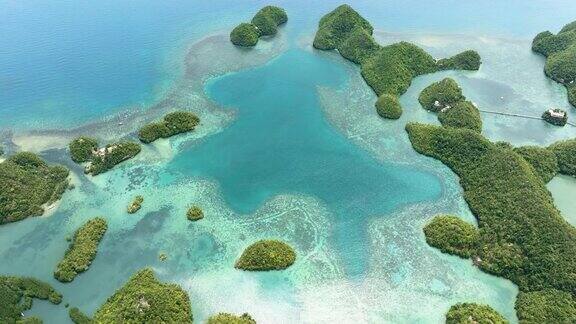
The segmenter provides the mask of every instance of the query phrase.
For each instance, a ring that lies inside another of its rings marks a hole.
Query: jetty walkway
[[[543,118],[538,116],[532,116],[520,114],[494,111],[479,109],[478,110],[483,113],[484,113],[500,115],[516,117],[530,119],[534,119],[543,120]],[[571,126],[576,127],[576,124],[569,122],[566,124]]]

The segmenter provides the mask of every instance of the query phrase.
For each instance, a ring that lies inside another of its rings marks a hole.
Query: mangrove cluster
[[[549,31],[545,31],[538,34],[533,40],[532,47],[533,51],[541,54],[546,57],[546,61],[544,71],[548,77],[565,86],[568,92],[568,99],[571,104],[576,107],[576,21],[564,26],[559,33],[554,34]]]
[[[289,245],[281,241],[275,240],[260,240],[247,247],[235,264],[235,268],[250,271],[259,271],[282,270],[287,268],[295,262],[296,254],[293,248]]]
[[[482,122],[479,111],[475,105],[471,102],[466,100],[459,85],[452,78],[445,78],[443,80],[433,83],[424,89],[420,94],[418,100],[425,109],[438,113],[438,119],[442,125],[447,127],[466,128],[480,133],[482,129]]]
[[[23,312],[31,308],[34,298],[43,300],[47,300],[53,304],[60,304],[62,300],[62,295],[56,291],[47,283],[31,278],[26,277],[0,276],[0,323],[18,323],[22,322],[27,323],[39,322],[38,318],[23,317]]]
[[[143,269],[132,276],[126,284],[115,292],[95,313],[93,319],[95,323],[182,323],[180,324],[192,323],[192,312],[188,294],[180,287],[174,284],[166,284],[157,280],[152,269]]]
[[[127,208],[127,212],[130,214],[136,213],[139,209],[140,210],[142,204],[144,200],[143,196],[139,195],[134,198],[134,199],[129,205]]]
[[[460,304],[452,305],[446,315],[446,324],[471,324],[475,323],[492,324],[506,324],[509,322],[493,309],[487,305],[483,305],[472,303],[458,303]]]
[[[230,35],[230,39],[233,44],[238,46],[251,47],[256,45],[260,36],[272,36],[276,34],[279,26],[287,22],[288,18],[284,9],[273,6],[265,6],[256,13],[256,15],[252,18],[251,23],[242,23],[233,29]]]
[[[65,167],[57,165],[50,166],[44,160],[34,153],[26,152],[21,152],[8,157],[5,161],[0,163],[0,224],[19,221],[32,216],[41,216],[44,212],[44,205],[49,205],[59,200],[66,189],[68,185],[68,179],[69,171]]]
[[[414,77],[447,69],[479,70],[481,62],[479,54],[473,51],[466,51],[448,59],[435,60],[431,55],[416,45],[406,42],[397,43],[386,46],[379,45],[373,38],[373,28],[369,22],[348,5],[342,5],[321,18],[313,44],[315,48],[322,50],[337,50],[345,58],[360,65],[363,78],[379,97],[383,95],[398,97],[406,92]],[[384,113],[384,118],[399,116],[398,112],[390,113]],[[389,98],[379,104],[382,108],[384,103],[390,103]],[[387,109],[397,111],[397,107]],[[385,111],[380,107],[377,112]]]
[[[406,127],[412,145],[417,152],[440,160],[458,175],[464,191],[464,197],[479,224],[479,231],[475,232],[466,225],[452,219],[440,219],[444,224],[438,224],[431,233],[438,238],[434,243],[444,251],[462,256],[472,255],[476,265],[485,271],[508,279],[517,284],[520,290],[516,307],[520,321],[529,320],[526,314],[547,319],[540,322],[557,323],[573,322],[576,317],[573,294],[576,290],[576,278],[573,273],[576,266],[576,229],[567,223],[556,208],[543,180],[550,178],[554,168],[553,157],[544,151],[528,148],[514,149],[510,146],[491,142],[475,131],[465,128],[443,127],[414,123],[410,123]],[[556,156],[560,172],[569,173],[574,170],[565,165],[575,166],[576,155],[572,154],[576,146],[576,140],[555,143],[549,148]],[[523,156],[547,156],[545,165],[531,164]],[[455,239],[446,239],[446,244],[438,241],[449,234],[447,229],[454,229]],[[470,238],[477,236],[476,245]]]
[[[219,313],[212,316],[208,319],[207,324],[256,324],[256,321],[247,313],[242,314],[241,316],[237,316],[232,314],[226,313]]]
[[[91,318],[82,312],[76,307],[74,307],[69,310],[69,316],[71,320],[74,324],[92,324],[93,322]]]
[[[54,273],[54,277],[61,282],[72,282],[78,273],[86,271],[96,256],[98,246],[103,236],[107,229],[107,224],[105,220],[101,218],[95,218],[90,220],[77,230],[74,235],[72,241],[61,262],[58,264]]]
[[[175,135],[191,131],[199,124],[200,118],[193,113],[184,111],[176,111],[167,114],[164,116],[162,121],[150,123],[144,126],[139,130],[138,137],[144,143],[150,143],[160,138],[168,138]]]

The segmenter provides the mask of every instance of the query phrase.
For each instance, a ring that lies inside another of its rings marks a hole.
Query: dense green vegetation
[[[182,133],[192,131],[198,124],[200,120],[196,115],[190,112],[182,111],[175,111],[177,112],[172,112],[165,115],[162,121],[148,124],[141,128],[138,134],[140,140],[145,143],[150,143],[160,138],[167,138]]]
[[[562,126],[566,125],[568,118],[566,112],[560,109],[553,109],[554,114],[555,113],[560,113],[564,115],[561,117],[551,115],[553,114],[549,111],[551,110],[547,110],[541,115],[542,119],[551,124],[558,126]]]
[[[134,199],[130,204],[127,209],[127,212],[131,214],[135,213],[140,209],[142,204],[144,200],[143,196],[139,195],[134,198]]]
[[[242,23],[235,27],[232,31],[230,35],[230,40],[234,45],[247,47],[251,47],[256,45],[259,38],[259,34],[258,29],[255,25],[248,23]]]
[[[58,265],[54,273],[54,277],[61,282],[72,282],[78,273],[86,271],[96,256],[98,246],[103,236],[107,229],[107,224],[105,220],[101,218],[95,218],[90,220],[76,231],[69,247],[62,260]]]
[[[0,224],[19,221],[32,216],[38,216],[44,213],[43,204],[51,204],[60,199],[68,185],[69,170],[60,165],[50,166],[37,155],[29,152],[20,152],[7,158],[4,162],[0,163]]]
[[[256,322],[249,314],[245,313],[240,316],[235,315],[227,313],[220,313],[210,317],[207,322],[209,324],[256,324]]]
[[[191,221],[196,221],[202,219],[204,216],[203,212],[201,208],[197,206],[193,206],[189,208],[187,212],[187,219]]]
[[[569,102],[576,107],[576,29],[572,28],[576,23],[576,21],[564,26],[559,33],[555,35],[549,31],[539,33],[534,39],[532,45],[532,50],[547,57],[544,71],[548,77],[566,86],[568,93]]]
[[[381,117],[389,119],[396,119],[400,118],[402,114],[402,109],[398,97],[386,94],[382,94],[378,99],[375,105],[377,112]]]
[[[482,120],[478,109],[469,101],[462,101],[456,103],[448,109],[444,109],[438,113],[438,118],[441,124],[447,127],[466,128],[474,131],[480,133],[482,129]]]
[[[481,58],[477,51],[471,50],[467,50],[452,57],[438,60],[437,65],[439,70],[479,70],[481,63]]]
[[[330,50],[338,48],[341,43],[345,41],[349,34],[358,27],[362,29],[371,36],[373,32],[373,28],[368,21],[363,18],[353,9],[348,5],[345,4],[338,7],[320,19],[318,30],[313,43],[314,48],[325,50]]]
[[[446,314],[446,323],[449,324],[505,324],[509,322],[493,309],[487,305],[483,305],[472,303],[458,303],[460,304],[453,305]]]
[[[405,93],[411,84],[413,78],[420,75],[448,69],[456,69],[477,70],[481,63],[479,54],[474,51],[466,51],[447,59],[435,60],[432,56],[416,45],[406,42],[402,42],[385,46],[378,45],[373,37],[373,26],[348,5],[342,5],[321,18],[314,41],[314,47],[321,50],[330,50],[337,49],[343,57],[355,63],[360,64],[362,77],[380,98],[384,95],[397,97]],[[399,109],[393,105],[386,105],[387,109],[382,108],[378,110],[382,117],[389,118],[399,118]],[[390,98],[385,96],[385,102],[391,103]]]
[[[480,233],[477,250],[470,253],[476,257],[476,264],[483,270],[511,280],[518,285],[522,292],[535,292],[548,289],[555,289],[571,293],[576,291],[576,278],[573,274],[576,264],[576,229],[565,221],[554,206],[552,199],[543,182],[529,163],[512,149],[504,145],[498,145],[490,142],[476,132],[459,128],[449,128],[418,124],[408,124],[406,128],[415,151],[440,160],[454,171],[460,178],[460,182],[464,190],[464,197],[479,222]],[[524,304],[525,309],[533,309],[539,307],[534,299],[525,299]],[[562,312],[569,314],[573,319],[573,309],[562,306]]]
[[[139,143],[129,142],[119,142],[114,144],[108,145],[105,148],[101,149],[102,154],[94,154],[91,161],[86,167],[85,172],[90,173],[94,176],[112,169],[116,165],[137,155],[141,150]]]
[[[174,284],[165,284],[158,281],[151,269],[145,269],[134,274],[126,284],[112,295],[96,312],[93,319],[95,323],[179,323],[183,324],[188,323],[192,323],[192,314],[191,307],[188,295],[182,288]]]
[[[286,269],[294,263],[296,258],[296,254],[292,247],[282,241],[274,240],[260,240],[247,247],[236,262],[235,267],[239,269],[251,271],[260,271],[279,270]]]
[[[277,27],[287,22],[288,18],[286,12],[281,8],[273,6],[266,6],[259,10],[252,20],[252,24],[256,26],[261,36],[266,36],[275,35],[277,32]]]
[[[552,289],[547,289],[542,291],[530,292],[520,292],[517,297],[516,306],[517,314],[522,323],[576,323],[576,302],[572,294],[568,292]]]
[[[230,35],[230,39],[233,44],[239,46],[251,47],[256,45],[260,36],[271,36],[276,34],[279,26],[287,22],[288,17],[284,9],[273,6],[265,6],[256,13],[256,15],[252,18],[251,23],[242,23],[233,29]]]
[[[558,161],[556,156],[553,151],[548,149],[536,146],[524,146],[513,149],[514,151],[520,155],[533,167],[536,174],[546,183],[550,181],[559,171]]]
[[[476,251],[479,238],[479,231],[472,225],[455,216],[445,215],[440,215],[436,217],[424,227],[424,231],[427,243],[431,246],[437,248],[443,252],[452,254],[467,258],[471,257]]]
[[[96,139],[88,137],[82,136],[73,140],[69,145],[70,154],[73,161],[77,163],[82,163],[90,161],[92,157],[94,151],[98,149],[98,143]]]
[[[560,141],[553,144],[548,148],[556,155],[559,169],[559,172],[563,174],[572,176],[576,176],[576,139],[572,139],[570,140]]]
[[[446,78],[442,80],[431,84],[421,91],[418,99],[421,105],[426,109],[435,112],[437,112],[446,107],[451,106],[458,102],[463,101],[466,99],[460,87],[456,81],[451,78]]]
[[[0,276],[0,323],[18,323],[21,321],[25,323],[34,323],[38,319],[29,318],[23,318],[21,314],[32,307],[33,299],[49,300],[53,304],[60,304],[62,300],[62,295],[57,292],[48,284],[35,279],[26,277]]]
[[[74,307],[69,310],[69,316],[73,323],[76,324],[91,324],[93,323],[92,319],[79,310],[78,308]]]

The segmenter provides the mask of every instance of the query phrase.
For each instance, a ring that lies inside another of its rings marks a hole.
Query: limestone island
[[[534,39],[532,45],[532,50],[546,57],[546,61],[544,71],[547,76],[566,87],[568,94],[568,99],[572,106],[576,107],[576,21],[564,26],[558,34],[554,34],[549,31],[545,31],[538,34]]]
[[[447,127],[466,128],[480,133],[482,129],[482,120],[478,108],[471,102],[466,100],[459,85],[452,78],[447,78],[434,83],[423,89],[418,98],[422,106],[426,109],[438,113],[438,119],[442,125]]]
[[[467,258],[471,257],[477,247],[479,236],[478,230],[472,225],[455,216],[447,215],[439,215],[424,227],[424,231],[427,243],[431,246],[435,247],[443,252],[452,254]]]
[[[51,303],[56,305],[61,303],[62,299],[62,295],[56,291],[48,284],[33,278],[9,276],[0,276],[0,323],[41,323],[41,320],[35,317],[24,317],[23,313],[32,308],[33,299],[47,300]]]
[[[289,245],[281,241],[275,240],[260,240],[247,247],[235,264],[235,268],[250,271],[259,271],[282,270],[287,268],[295,262],[296,254],[293,248]]]
[[[472,256],[474,264],[484,271],[510,280],[518,285],[519,291],[516,305],[519,322],[542,323],[557,323],[572,322],[576,317],[576,301],[572,295],[576,288],[576,277],[572,276],[576,265],[576,230],[564,220],[554,205],[551,195],[537,170],[525,158],[509,145],[490,142],[478,132],[465,128],[426,125],[417,123],[409,123],[406,127],[413,148],[418,152],[441,161],[458,175],[464,192],[464,197],[477,220],[479,229],[476,235],[471,227],[458,220],[441,221],[428,229],[427,241],[447,252],[463,257]],[[560,173],[575,175],[576,170],[576,140],[557,142],[546,149],[555,153]]]
[[[255,16],[252,18],[251,23],[242,23],[233,29],[230,35],[230,40],[234,45],[246,47],[252,47],[256,45],[260,36],[272,36],[276,34],[279,26],[287,22],[288,18],[284,9],[273,6],[265,6],[257,12]]]
[[[144,200],[143,196],[139,195],[134,198],[134,199],[129,205],[127,208],[127,212],[130,214],[136,213],[139,209],[140,210],[142,204]]]
[[[187,219],[191,221],[197,221],[203,218],[204,216],[203,212],[201,208],[197,206],[193,206],[189,208],[187,212]]]
[[[46,208],[50,209],[56,201],[60,199],[68,186],[69,170],[63,166],[57,165],[50,166],[44,160],[34,153],[26,152],[19,152],[9,157],[4,161],[0,163],[0,203],[0,224],[4,224],[19,221],[28,217],[39,216],[43,214]]]
[[[226,313],[219,313],[212,316],[208,319],[207,324],[256,324],[256,321],[247,313],[242,314],[241,316],[237,316],[232,314]]]
[[[133,275],[126,284],[114,293],[95,313],[93,319],[94,323],[171,323],[188,324],[192,323],[193,317],[189,297],[187,293],[179,286],[175,284],[166,284],[157,280],[152,269],[144,269]]]
[[[568,119],[566,111],[564,111],[560,109],[550,109],[545,111],[542,115],[542,119],[551,124],[558,126],[562,126],[566,125]]]
[[[140,144],[128,141],[109,144],[102,148],[98,148],[98,142],[92,138],[82,136],[73,140],[69,145],[69,149],[72,160],[77,163],[83,163],[87,162],[84,172],[87,174],[97,175],[105,172],[111,169],[116,165],[133,157],[140,153],[141,149]]]
[[[93,322],[91,318],[82,312],[76,307],[74,307],[69,310],[69,316],[71,320],[74,324],[93,324]]]
[[[479,54],[471,50],[460,53],[451,58],[437,60],[418,46],[407,42],[401,42],[385,46],[378,45],[372,36],[373,28],[369,22],[348,5],[342,5],[321,18],[313,44],[316,49],[323,50],[337,50],[345,58],[360,65],[362,77],[379,97],[383,95],[398,97],[406,92],[414,78],[421,75],[448,69],[479,70],[481,62]],[[389,116],[398,116],[397,112],[390,114],[386,113],[384,117]],[[391,102],[388,98],[383,102]]]
[[[144,143],[150,143],[160,138],[168,138],[175,135],[191,131],[199,124],[200,120],[194,113],[183,111],[176,111],[167,114],[164,116],[162,121],[148,124],[144,126],[139,130],[138,137]]]
[[[98,246],[107,229],[107,222],[102,218],[94,218],[87,222],[75,232],[73,239],[61,262],[57,266],[54,272],[54,277],[61,282],[69,282],[73,281],[77,274],[81,272],[87,271],[90,265],[96,256]]]
[[[509,322],[497,312],[489,306],[472,303],[458,303],[460,304],[452,305],[446,315],[446,324],[462,324],[473,323],[508,324]]]

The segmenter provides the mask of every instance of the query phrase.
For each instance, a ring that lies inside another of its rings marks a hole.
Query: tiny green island
[[[98,246],[104,235],[107,229],[107,222],[102,218],[94,218],[87,222],[75,232],[73,239],[61,262],[57,266],[54,272],[54,277],[61,282],[71,282],[81,272],[87,271],[90,265],[96,256]]]
[[[115,165],[132,158],[142,151],[138,143],[128,141],[124,141],[106,145],[105,147],[99,148],[97,140],[89,137],[82,136],[75,139],[69,144],[69,148],[71,159],[77,163],[87,163],[84,170],[86,174],[98,175],[112,169]]]
[[[431,246],[435,247],[444,252],[460,256],[464,258],[469,258],[475,252],[479,238],[479,231],[472,225],[455,216],[447,215],[439,215],[424,227],[424,231],[427,243]]]
[[[167,138],[179,134],[192,131],[199,124],[200,120],[194,113],[185,111],[177,111],[166,114],[162,121],[150,123],[144,126],[139,130],[138,135],[139,139],[144,143],[150,143],[160,138]]]
[[[130,214],[136,213],[141,207],[144,200],[143,196],[139,195],[138,194],[128,206],[127,208],[127,212]]]
[[[235,268],[250,271],[259,271],[282,270],[287,268],[296,262],[296,253],[292,247],[284,242],[277,240],[260,240],[247,247],[235,264]]]
[[[252,47],[256,45],[261,36],[274,36],[277,32],[278,26],[287,23],[288,17],[284,9],[274,6],[265,6],[256,13],[256,14],[252,19],[251,23],[242,23],[235,27],[230,34],[230,41],[235,45],[245,47]]]
[[[193,221],[197,221],[203,218],[204,218],[204,214],[202,210],[199,206],[193,205],[195,206],[190,207],[188,210],[186,215],[188,220]]]

